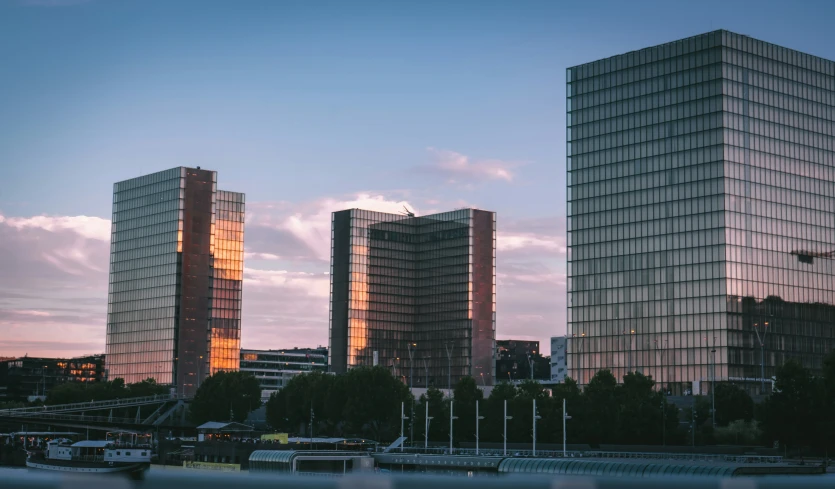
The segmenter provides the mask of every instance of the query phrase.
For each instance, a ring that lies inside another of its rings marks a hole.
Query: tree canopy
[[[203,381],[197,391],[190,405],[189,414],[191,421],[198,425],[210,421],[232,421],[241,422],[245,421],[250,412],[260,407],[261,403],[260,397],[261,391],[258,381],[250,372],[226,372],[222,371],[214,374]]]

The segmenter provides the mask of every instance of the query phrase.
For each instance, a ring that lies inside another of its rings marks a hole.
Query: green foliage
[[[190,405],[189,415],[192,421],[198,425],[210,421],[230,421],[243,422],[250,412],[260,407],[260,387],[258,382],[252,374],[245,372],[218,372],[203,381],[197,391]]]
[[[45,404],[50,405],[98,401],[165,394],[169,391],[167,386],[157,384],[154,379],[150,378],[138,383],[126,385],[123,379],[117,378],[112,381],[95,383],[70,382],[58,385],[48,391]]]
[[[273,428],[293,433],[310,435],[311,407],[313,412],[313,430],[315,435],[330,436],[361,436],[378,440],[386,440],[400,433],[400,403],[405,401],[407,417],[411,411],[412,397],[407,387],[383,367],[356,368],[343,375],[335,376],[317,372],[299,375],[290,380],[286,386],[272,396],[267,403],[267,421]]]
[[[794,449],[809,447],[818,451],[828,448],[834,435],[830,421],[835,405],[825,387],[835,381],[831,376],[833,371],[825,369],[825,378],[815,378],[796,361],[790,360],[778,369],[776,373],[775,390],[763,404],[759,411],[760,425],[767,440],[775,440]],[[831,362],[834,354],[830,354],[826,362]]]
[[[739,420],[746,421],[752,421],[754,414],[754,403],[752,398],[741,388],[732,384],[722,383],[716,384],[715,394],[716,422],[717,426],[728,426],[731,422]]]
[[[722,444],[745,445],[754,445],[759,443],[762,437],[762,432],[759,427],[757,421],[740,419],[730,422],[727,426],[721,427],[717,427],[714,433],[714,437],[717,443]]]

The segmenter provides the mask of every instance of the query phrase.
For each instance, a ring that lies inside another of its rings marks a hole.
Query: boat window
[[[126,456],[130,456],[131,454],[131,452],[126,452]]]
[[[116,455],[120,455],[122,454],[118,451],[117,450]]]
[[[141,452],[141,456],[145,456],[146,454],[146,452]]]

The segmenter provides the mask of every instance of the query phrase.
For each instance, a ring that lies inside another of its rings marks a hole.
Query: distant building
[[[585,386],[600,369],[610,370],[619,381],[631,370],[650,376],[672,395],[709,393],[711,381],[736,383],[752,394],[768,394],[771,376],[786,362],[793,359],[820,376],[824,356],[835,348],[835,91],[835,62],[723,30],[626,53],[567,69],[568,321],[570,376]]]
[[[283,350],[241,350],[240,359],[240,371],[252,373],[259,382],[262,390],[262,400],[269,400],[270,395],[284,387],[289,380],[299,374],[315,371],[328,372],[328,349],[323,347],[318,348],[302,349],[298,348]]]
[[[0,361],[0,401],[24,401],[28,399],[47,395],[53,387],[69,382],[100,382],[106,379],[104,355],[91,355],[67,359],[53,358],[21,357]]]
[[[217,190],[217,172],[198,168],[179,167],[116,183],[114,187],[107,328],[107,354],[109,379],[122,378],[129,384],[153,377],[159,384],[174,385],[179,393],[194,394],[199,380],[219,371],[237,370],[239,363],[243,268],[244,194]]]
[[[551,337],[551,380],[557,382],[564,382],[567,376],[567,353],[566,349],[567,345],[567,337],[563,336]]]
[[[493,386],[495,335],[495,286],[496,214],[488,211],[468,209],[417,217],[410,213],[399,215],[356,209],[332,213],[332,232],[330,332],[330,365],[333,372],[342,373],[353,367],[380,365],[390,369],[394,375],[406,381],[413,359],[414,387],[446,387],[449,380],[454,385],[461,377],[472,376],[480,384]]]
[[[549,367],[550,361],[542,357],[539,347],[539,341],[515,340],[497,340],[496,345],[496,372],[498,381],[505,381],[522,380],[531,378],[530,361],[534,361],[534,378],[541,380],[550,379]]]

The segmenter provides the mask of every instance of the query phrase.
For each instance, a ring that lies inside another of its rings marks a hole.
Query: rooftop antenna
[[[403,215],[413,218],[415,217],[415,214],[411,211],[404,205],[403,208],[404,210]]]

